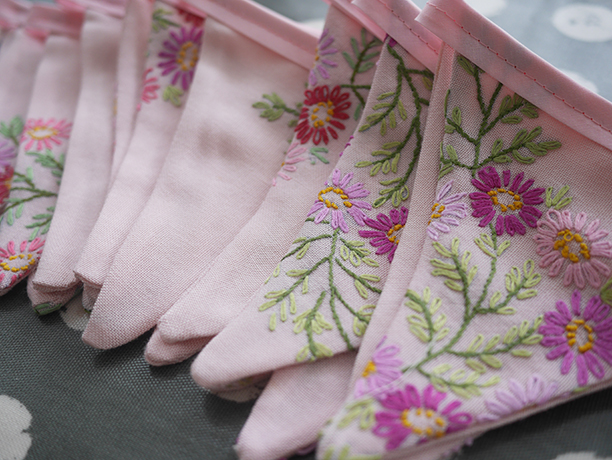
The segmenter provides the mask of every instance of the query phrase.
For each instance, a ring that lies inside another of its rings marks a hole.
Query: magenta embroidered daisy
[[[339,120],[346,120],[350,116],[345,112],[351,107],[351,102],[347,100],[351,97],[349,92],[342,92],[340,85],[336,85],[330,92],[328,85],[325,85],[305,90],[304,104],[301,110],[298,124],[295,129],[296,137],[303,145],[311,139],[315,145],[319,145],[322,140],[324,144],[328,144],[330,135],[333,139],[338,139],[338,134],[337,130],[343,130],[347,127]]]
[[[309,73],[309,84],[314,87],[318,82],[317,71],[321,78],[326,79],[330,77],[326,67],[337,67],[337,63],[326,58],[328,56],[333,55],[339,51],[335,48],[331,47],[334,41],[334,37],[329,33],[329,29],[325,29],[322,34],[315,50],[315,59],[313,67]]]
[[[381,389],[401,376],[400,367],[402,363],[396,356],[400,350],[398,346],[394,345],[383,346],[386,339],[385,336],[377,347],[371,358],[366,365],[361,377],[356,381],[354,393],[355,398],[359,398],[364,395],[375,392]]]
[[[277,176],[287,181],[291,180],[291,177],[286,173],[295,172],[297,169],[296,164],[306,160],[306,158],[299,156],[306,152],[307,149],[305,147],[301,147],[299,142],[293,142],[289,147],[286,154],[285,161],[283,161],[281,165],[281,169],[278,171]],[[271,185],[276,186],[277,181],[274,177]]]
[[[457,202],[465,197],[468,193],[458,193],[449,195],[453,185],[454,181],[449,181],[439,190],[436,201],[432,207],[432,213],[428,223],[427,234],[433,240],[437,241],[440,237],[440,233],[449,233],[451,230],[450,226],[459,226],[459,219],[464,219],[467,215],[467,204]]]
[[[600,229],[600,222],[598,218],[587,225],[587,215],[581,212],[573,219],[570,211],[559,211],[552,209],[546,213],[545,218],[539,221],[537,225],[538,234],[534,235],[534,240],[537,244],[536,253],[542,257],[539,264],[541,268],[549,267],[549,276],[554,277],[560,273],[564,266],[563,282],[566,287],[573,283],[582,290],[587,284],[596,288],[600,287],[604,279],[608,278],[612,272],[608,265],[598,259],[612,257],[612,242],[602,240],[610,233],[606,230]]]
[[[331,183],[326,182],[326,187],[321,190],[318,194],[318,199],[309,211],[308,216],[317,213],[314,222],[317,224],[324,220],[331,213],[331,226],[335,229],[340,228],[343,232],[347,233],[349,229],[344,216],[345,211],[350,215],[359,226],[364,226],[367,217],[362,209],[370,210],[373,207],[368,203],[356,199],[367,197],[370,193],[361,182],[349,185],[354,175],[353,173],[348,173],[343,176],[339,169],[333,171]]]
[[[149,103],[153,100],[158,99],[157,91],[161,86],[157,84],[158,78],[154,76],[149,76],[150,73],[153,72],[153,68],[149,68],[144,71],[143,77],[143,88],[141,96],[141,101],[145,103]],[[140,103],[137,109],[140,110]]]
[[[42,253],[42,247],[45,241],[37,238],[30,242],[26,241],[21,242],[18,249],[13,241],[8,242],[6,249],[0,247],[0,289],[5,289],[14,285],[34,268]]]
[[[173,73],[171,84],[176,85],[179,81],[183,90],[187,91],[193,79],[195,68],[199,58],[199,50],[202,40],[203,30],[197,27],[193,27],[189,30],[182,26],[179,32],[170,31],[170,35],[171,39],[163,42],[163,49],[158,56],[164,60],[158,64],[158,67],[163,69],[162,76]]]
[[[4,140],[0,140],[0,168],[6,168],[11,166],[16,155],[16,149],[13,143]]]
[[[370,227],[375,229],[374,231],[368,230],[359,230],[359,235],[365,238],[369,238],[372,246],[377,247],[376,254],[388,254],[388,261],[392,262],[399,241],[399,235],[406,224],[408,213],[408,209],[402,206],[399,211],[395,209],[390,210],[389,216],[382,213],[377,215],[377,220],[369,218],[365,218],[365,224]]]
[[[485,227],[497,216],[495,223],[495,228],[497,235],[502,235],[506,231],[511,237],[516,233],[523,235],[527,232],[524,223],[535,229],[538,220],[542,215],[541,211],[534,206],[545,202],[541,195],[545,192],[544,188],[531,188],[534,182],[531,178],[523,183],[524,173],[522,172],[516,175],[512,181],[512,173],[508,170],[503,171],[501,179],[495,167],[489,166],[477,172],[480,180],[472,179],[472,184],[481,192],[474,192],[469,195],[474,209],[472,216],[481,218],[478,226]]]
[[[41,119],[28,119],[24,128],[21,141],[25,143],[24,150],[30,150],[33,146],[35,150],[40,151],[44,149],[52,149],[53,147],[61,145],[62,141],[69,138],[72,125],[65,120],[61,120],[57,121],[52,118],[47,120]]]
[[[509,379],[508,384],[508,390],[495,390],[496,400],[485,400],[485,404],[489,412],[478,416],[478,421],[483,422],[495,421],[513,413],[532,407],[536,407],[545,403],[553,397],[559,386],[557,382],[546,382],[543,377],[537,374],[533,374],[527,381],[526,385],[523,385],[514,379]]]
[[[473,421],[473,416],[466,412],[455,412],[463,404],[456,399],[441,408],[441,403],[448,394],[436,391],[433,385],[428,385],[420,395],[416,387],[407,384],[403,391],[394,390],[378,397],[380,404],[388,410],[375,413],[376,424],[372,431],[376,436],[388,438],[385,448],[387,451],[397,449],[409,436],[413,435],[417,437],[416,443],[422,443],[434,438],[440,438],[448,434],[465,429]]]
[[[569,373],[574,363],[576,364],[578,385],[583,386],[587,385],[590,373],[598,379],[602,379],[606,375],[600,359],[612,366],[612,319],[609,315],[611,307],[603,302],[599,296],[591,296],[583,312],[581,308],[581,294],[579,290],[575,290],[571,297],[571,312],[565,301],[559,300],[556,304],[556,311],[546,312],[544,317],[545,323],[537,330],[545,336],[540,343],[545,347],[550,348],[554,347],[545,357],[551,361],[563,357],[561,365],[561,374],[565,375]]]

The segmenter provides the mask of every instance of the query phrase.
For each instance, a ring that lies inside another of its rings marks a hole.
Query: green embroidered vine
[[[5,201],[7,205],[0,218],[0,223],[6,219],[6,223],[10,226],[14,225],[15,220],[21,217],[26,203],[44,197],[57,197],[57,193],[39,188],[35,184],[33,171],[32,167],[27,167],[25,173],[15,172],[13,178],[13,184],[11,188],[11,196],[13,191],[19,191],[23,192],[20,197],[10,196]],[[35,162],[50,170],[51,174],[59,179],[62,175],[64,167],[65,155],[61,154],[57,159],[49,149],[48,149],[43,153],[31,151],[25,154],[36,157]],[[46,209],[48,213],[40,214],[33,216],[33,222],[25,227],[33,230],[28,240],[31,241],[39,235],[45,234],[48,232],[54,209],[52,206]]]
[[[7,124],[4,122],[0,122],[0,135],[13,142],[15,147],[19,147],[20,139],[22,133],[24,128],[24,122],[20,117],[16,116]]]
[[[282,98],[274,92],[270,94],[264,94],[262,97],[270,102],[261,101],[254,103],[251,107],[262,110],[260,117],[265,118],[271,122],[279,119],[286,113],[294,118],[289,119],[288,126],[291,127],[295,127],[300,114],[300,110],[303,104],[302,102],[295,104],[295,108],[288,107]]]
[[[469,170],[474,178],[477,171],[491,162],[500,163],[507,163],[515,161],[525,164],[531,164],[539,157],[547,155],[551,150],[555,150],[561,147],[561,143],[557,141],[550,141],[534,142],[542,133],[542,127],[537,127],[529,131],[525,129],[520,129],[509,143],[500,138],[495,140],[488,156],[481,158],[481,151],[483,138],[500,123],[511,125],[520,124],[525,117],[533,119],[538,118],[538,111],[535,106],[521,97],[517,94],[505,96],[498,105],[497,102],[503,86],[499,82],[489,99],[486,103],[481,81],[482,70],[462,56],[458,56],[458,63],[466,72],[474,78],[478,103],[482,117],[478,133],[473,135],[464,130],[462,121],[462,112],[460,107],[453,107],[449,117],[448,109],[449,89],[446,95],[444,107],[446,123],[445,130],[447,134],[457,134],[474,146],[474,158],[471,165],[461,161],[457,152],[453,146],[440,146],[440,158],[441,164],[439,178],[443,177],[457,167]],[[497,115],[493,116],[493,109],[497,105]],[[526,156],[527,151],[534,156]]]
[[[359,101],[355,109],[354,115],[354,119],[358,120],[365,105],[367,96],[361,94],[361,90],[369,91],[372,85],[356,85],[355,80],[358,74],[366,72],[374,67],[381,50],[374,50],[377,46],[383,45],[381,41],[375,37],[368,41],[366,29],[361,28],[361,49],[358,41],[352,37],[351,42],[353,57],[346,51],[341,52],[344,58],[353,71],[348,84],[342,84],[340,88],[345,88],[350,89]]]
[[[368,273],[359,275],[349,268],[347,261],[355,268],[364,264],[375,269],[379,266],[376,261],[368,257],[370,250],[365,248],[365,243],[358,241],[348,241],[341,237],[341,229],[336,229],[330,234],[323,234],[308,238],[303,237],[293,241],[296,246],[282,260],[293,257],[301,261],[313,244],[319,244],[325,241],[330,242],[330,249],[327,255],[323,257],[308,268],[288,270],[285,275],[295,280],[289,288],[266,293],[264,297],[268,300],[258,308],[262,312],[278,305],[278,316],[276,311],[271,314],[269,326],[270,330],[275,330],[279,320],[284,323],[289,317],[297,314],[296,293],[304,295],[310,292],[309,277],[318,270],[327,267],[328,275],[327,287],[320,292],[313,307],[302,312],[292,319],[294,334],[305,332],[308,344],[300,350],[296,357],[296,361],[301,362],[309,358],[312,360],[333,355],[332,350],[323,344],[315,341],[314,334],[321,335],[325,331],[332,331],[335,327],[350,351],[354,348],[347,333],[347,326],[343,324],[338,314],[337,308],[345,308],[353,317],[352,331],[358,336],[362,336],[376,306],[368,304],[356,310],[344,299],[335,281],[335,270],[340,269],[350,277],[359,295],[366,301],[371,293],[381,294],[381,289],[371,285],[380,281],[380,277]],[[327,321],[321,309],[328,307],[334,323]],[[273,272],[272,277],[280,277],[280,264]],[[327,220],[322,224],[330,224]],[[313,221],[313,217],[306,220]]]
[[[428,70],[411,69],[406,67],[402,59],[395,50],[388,45],[388,51],[397,61],[397,82],[395,90],[380,94],[377,99],[381,101],[392,98],[390,102],[382,102],[372,107],[376,112],[366,116],[366,123],[359,128],[360,133],[379,124],[381,136],[385,135],[388,129],[395,129],[398,123],[397,118],[404,122],[408,117],[407,112],[401,99],[401,94],[405,82],[411,92],[416,112],[402,141],[389,142],[382,144],[382,149],[374,150],[371,155],[378,158],[372,161],[360,161],[356,163],[356,167],[370,167],[370,176],[376,176],[381,170],[383,174],[396,173],[402,150],[415,135],[416,141],[411,162],[403,176],[378,182],[386,188],[379,191],[380,197],[374,201],[373,207],[380,207],[390,199],[394,207],[399,207],[403,201],[407,200],[410,194],[406,184],[416,165],[420,154],[423,139],[421,118],[423,106],[429,106],[429,101],[421,97],[412,77],[419,75],[431,83],[434,75]]]
[[[162,8],[156,8],[153,13],[152,20],[152,32],[158,33],[159,31],[168,29],[170,27],[181,27],[176,23],[167,18],[167,16],[171,16],[172,12],[165,10]]]

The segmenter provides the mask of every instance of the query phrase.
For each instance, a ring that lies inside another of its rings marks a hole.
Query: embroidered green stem
[[[13,142],[15,147],[19,147],[21,134],[22,134],[24,126],[23,120],[19,116],[13,117],[8,124],[4,122],[0,122],[0,135]]]
[[[162,8],[158,8],[154,10],[152,18],[152,28],[153,32],[157,33],[162,30],[165,30],[172,26],[173,27],[179,27],[179,24],[176,23],[167,18],[166,16],[171,16],[172,12]]]
[[[303,104],[301,103],[296,104],[295,109],[288,106],[280,96],[273,92],[270,94],[263,94],[263,98],[268,100],[270,103],[263,101],[255,102],[251,107],[262,110],[260,117],[265,118],[270,122],[274,121],[279,119],[286,113],[293,117],[287,124],[291,127],[297,126],[297,121],[300,114],[300,110]]]

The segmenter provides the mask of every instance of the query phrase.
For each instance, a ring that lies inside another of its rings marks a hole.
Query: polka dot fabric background
[[[147,365],[142,357],[148,335],[118,349],[100,352],[85,346],[79,338],[88,318],[76,300],[55,314],[39,318],[34,315],[25,292],[25,286],[21,286],[0,300],[0,460],[69,459],[193,459],[228,460],[236,458],[231,447],[254,402],[234,402],[222,399],[198,387],[189,376],[190,361],[173,366],[154,368]],[[470,4],[527,46],[581,84],[608,99],[612,97],[612,1],[531,0],[467,0]],[[487,433],[455,455],[455,460],[507,460],[538,459],[579,460],[612,459],[612,390],[607,390],[575,401],[517,423]],[[260,0],[264,4],[292,18],[314,24],[325,15],[326,5],[318,0]],[[234,401],[244,401],[254,394],[233,394]],[[314,453],[300,458],[313,460]],[[415,0],[421,7],[425,0]]]

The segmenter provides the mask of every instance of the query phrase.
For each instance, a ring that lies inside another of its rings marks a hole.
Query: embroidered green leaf
[[[527,157],[520,155],[518,151],[514,150],[511,155],[519,162],[525,164],[530,164],[536,161],[535,160],[535,159],[531,157]]]
[[[282,296],[282,295],[286,293],[286,290],[279,290],[277,291],[271,291],[266,294],[265,295],[264,297],[268,299],[275,299]]]
[[[475,65],[463,56],[459,55],[457,59],[457,60],[459,64],[467,73],[471,75],[475,75],[477,71]]]
[[[499,246],[497,250],[497,255],[500,256],[501,256],[506,249],[510,247],[511,243],[511,241],[509,240],[504,240]]]
[[[494,376],[492,377],[484,383],[479,386],[484,387],[488,387],[493,386],[497,384],[501,381],[501,377],[499,376]]]
[[[307,294],[309,290],[309,278],[307,275],[304,279],[302,286],[302,294]]]
[[[453,171],[453,169],[454,169],[452,165],[448,165],[441,169],[439,175],[438,174],[438,179],[440,179],[446,175]]]
[[[311,243],[309,242],[305,244],[303,248],[299,250],[296,254],[296,259],[300,260],[301,259],[304,257],[310,247]]]
[[[297,307],[294,293],[292,292],[289,297],[290,299],[290,313],[292,314],[296,314],[297,312]]]
[[[522,344],[531,345],[537,344],[540,343],[543,338],[543,335],[538,334],[534,334],[529,337],[521,341]]]
[[[523,121],[522,117],[521,117],[517,115],[512,115],[502,119],[501,122],[507,124],[518,124],[522,122]]]
[[[380,170],[382,166],[382,164],[381,163],[377,163],[371,168],[370,172],[370,176],[375,176]]]
[[[523,349],[515,349],[511,351],[511,353],[512,355],[518,357],[528,357],[532,356],[533,353],[531,351]]]
[[[310,353],[309,346],[305,346],[299,351],[296,357],[296,362],[302,362],[306,360],[309,356],[309,351]]]
[[[409,329],[414,335],[422,341],[426,343],[430,340],[425,330],[419,326],[415,325],[410,325]]]
[[[329,164],[329,160],[320,154],[326,154],[329,152],[327,148],[323,147],[312,147],[309,151],[311,158],[311,164],[316,164],[316,160],[318,160],[325,164]]]
[[[446,148],[447,153],[450,159],[454,161],[458,161],[458,157],[457,153],[455,149],[452,145],[448,145]]]
[[[360,280],[355,279],[354,284],[359,294],[362,298],[367,299],[368,297],[368,292],[364,285],[359,281]]]
[[[292,277],[299,277],[308,272],[308,270],[302,269],[294,269],[286,272],[286,275]]]
[[[486,368],[483,364],[475,360],[475,359],[470,358],[465,361],[466,365],[472,369],[476,372],[480,374],[485,373],[487,369]]]
[[[425,88],[431,91],[433,87],[433,79],[426,75],[423,75],[422,79],[424,84]]]
[[[489,302],[489,306],[492,308],[494,308],[496,304],[500,301],[502,297],[502,293],[500,291],[496,291],[492,296]]]
[[[360,167],[358,168],[365,167],[372,165],[372,162],[368,161],[360,161],[355,164],[355,167]]]
[[[475,352],[481,347],[483,343],[485,338],[482,334],[478,334],[472,341],[468,347],[467,352]]]
[[[479,357],[484,363],[493,368],[497,369],[501,368],[503,364],[502,363],[499,359],[494,356],[490,355],[480,355]]]
[[[522,291],[516,295],[517,299],[522,300],[537,296],[538,292],[537,290],[533,289],[530,289]]]
[[[402,120],[406,120],[407,118],[407,113],[401,99],[398,100],[398,106],[397,104],[398,111]]]
[[[496,310],[496,313],[504,315],[514,315],[517,311],[514,307],[506,306]]]
[[[452,367],[449,363],[444,363],[437,366],[432,369],[432,373],[438,375],[442,375],[450,370]]]
[[[444,283],[446,286],[452,290],[460,292],[463,291],[463,287],[454,281],[450,280],[445,280]]]
[[[277,304],[277,300],[274,300],[266,302],[260,306],[258,310],[261,312],[266,310]]]
[[[152,20],[152,28],[153,32],[158,33],[159,31],[168,29],[170,27],[181,27],[176,23],[167,18],[167,16],[171,16],[173,12],[165,10],[162,8],[156,8],[153,13]]]
[[[437,242],[433,242],[432,244],[435,250],[441,255],[445,257],[452,257],[452,256],[451,252],[446,249],[443,245]]]
[[[495,336],[491,338],[487,344],[485,346],[483,350],[485,351],[489,351],[495,347],[499,342],[501,338],[499,335],[495,335]]]
[[[276,314],[274,311],[270,317],[269,326],[270,331],[274,331],[276,328],[277,323]]]
[[[441,330],[444,325],[445,325],[447,320],[447,316],[444,314],[442,314],[438,316],[434,322],[433,327],[434,332],[437,332]]]
[[[168,85],[164,90],[162,96],[163,100],[169,102],[176,107],[180,107],[182,103],[180,98],[184,95],[184,91],[180,88],[173,85]],[[259,115],[262,116],[264,115]]]
[[[348,64],[351,69],[355,69],[355,63],[351,56],[345,51],[343,51],[342,54],[344,58]]]
[[[462,119],[461,109],[458,107],[454,107],[456,108],[453,108],[451,115],[452,120],[458,125],[461,125]]]
[[[503,140],[501,139],[497,139],[493,144],[492,148],[491,153],[493,156],[497,155],[503,148]]]
[[[518,334],[518,329],[516,326],[512,326],[508,331],[504,337],[504,341],[503,342],[504,344],[508,344],[512,343]]]
[[[527,117],[533,119],[538,118],[539,114],[538,115],[537,109],[534,105],[528,102],[526,102],[524,107],[520,108],[520,112]]]
[[[379,264],[375,260],[368,257],[366,257],[362,259],[363,262],[369,266],[374,267],[379,267]]]
[[[7,224],[11,227],[14,223],[14,217],[13,210],[11,207],[5,214],[7,220]]]
[[[457,130],[451,125],[446,125],[444,129],[444,132],[448,134],[452,134]]]
[[[507,163],[512,162],[512,158],[508,155],[501,155],[493,158],[493,161],[497,163]]]

